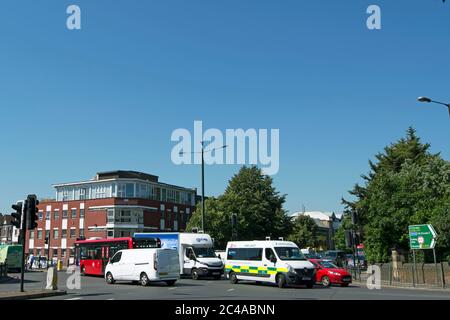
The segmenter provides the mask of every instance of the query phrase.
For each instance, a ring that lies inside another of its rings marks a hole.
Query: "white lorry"
[[[184,276],[191,276],[193,280],[197,280],[203,277],[212,277],[215,279],[220,279],[224,272],[224,265],[222,261],[215,253],[213,247],[213,242],[211,238],[208,234],[196,233],[180,233],[174,232],[164,233],[134,233],[134,239],[145,239],[146,237],[159,238],[161,242],[161,248],[169,248],[178,250],[179,256],[180,274]]]
[[[179,261],[178,253],[176,250],[166,249],[147,248],[145,249],[131,249],[121,250],[115,253],[108,263],[105,269],[105,279],[108,284],[113,284],[117,281],[126,281],[139,282],[142,286],[146,286],[152,282],[164,282],[170,286],[174,285],[180,276],[178,260]]]

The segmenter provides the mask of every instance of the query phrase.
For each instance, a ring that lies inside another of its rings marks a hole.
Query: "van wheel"
[[[148,286],[149,282],[149,281],[148,277],[146,273],[142,273],[140,276],[140,284],[143,286]]]
[[[197,269],[193,269],[191,272],[191,276],[193,280],[198,280],[199,278],[198,270]]]
[[[285,275],[281,274],[278,274],[276,278],[276,282],[279,288],[285,288],[286,286],[286,279]]]
[[[109,284],[114,284],[115,282],[115,281],[112,274],[110,273],[112,272],[108,272],[106,275],[106,282]]]
[[[238,282],[238,280],[236,274],[233,272],[232,271],[229,275],[229,277],[231,284],[237,284]]]
[[[169,286],[171,286],[175,285],[176,281],[177,280],[169,280],[167,281],[164,282]]]
[[[80,274],[82,275],[80,276],[85,276],[86,275],[85,266],[82,266]]]
[[[331,284],[330,280],[328,276],[323,276],[322,278],[322,282],[321,280],[323,286],[325,287],[329,287]]]

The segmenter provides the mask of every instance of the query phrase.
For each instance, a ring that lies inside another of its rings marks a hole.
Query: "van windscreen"
[[[275,250],[278,256],[281,260],[298,261],[303,261],[307,259],[305,257],[298,248],[294,247],[275,247]]]

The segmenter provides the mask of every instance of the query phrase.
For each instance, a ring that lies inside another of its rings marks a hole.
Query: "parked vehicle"
[[[287,241],[267,241],[244,241],[228,242],[227,247],[227,254],[225,266],[226,273],[231,283],[235,284],[242,280],[247,280],[261,282],[276,283],[278,287],[282,288],[290,284],[302,284],[311,289],[315,282],[315,270],[314,265],[307,260],[295,243]]]
[[[80,269],[81,275],[104,275],[105,268],[110,258],[118,251],[123,249],[142,248],[161,248],[161,243],[159,239],[154,237],[150,237],[146,239],[139,240],[129,237],[125,237],[123,238],[112,238],[106,239],[98,238],[83,240],[79,240],[75,241],[76,262]]]
[[[216,250],[215,253],[219,259],[221,259],[223,264],[225,264],[226,258],[226,251],[220,251]]]
[[[211,238],[208,234],[188,233],[135,233],[134,236],[137,239],[145,239],[148,237],[156,237],[160,239],[162,248],[169,248],[176,249],[179,254],[179,258],[180,274],[184,276],[190,276],[195,280],[209,276],[215,279],[220,279],[224,272],[224,265],[221,259],[216,256],[213,247],[213,242]]]
[[[21,260],[22,262],[22,245],[0,245],[0,263],[3,264],[7,265],[7,270],[13,272],[21,272],[22,265]]]
[[[313,263],[316,269],[316,282],[320,283],[327,288],[333,284],[338,284],[344,287],[348,286],[352,282],[352,278],[350,274],[344,269],[337,266],[328,260],[318,259],[310,259],[309,261]]]
[[[344,264],[346,260],[346,255],[344,251],[338,250],[328,250],[330,251],[325,251],[323,255],[322,254],[322,259],[329,260],[330,260],[339,267],[344,267]]]
[[[179,262],[178,251],[171,249],[153,249],[131,249],[121,250],[115,253],[108,263],[105,269],[105,279],[108,284],[113,284],[117,281],[126,281],[139,282],[142,286],[146,286],[153,282],[164,282],[170,286],[174,285],[180,276],[178,260]]]
[[[359,266],[359,268],[363,270],[367,269],[367,261],[365,257],[365,256],[360,255],[356,257],[356,262],[355,264],[353,255],[347,255],[347,267],[349,268],[353,268],[356,266],[354,265]]]

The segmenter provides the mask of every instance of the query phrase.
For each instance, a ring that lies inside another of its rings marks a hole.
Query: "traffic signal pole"
[[[23,209],[22,220],[22,227],[19,234],[22,233],[21,241],[22,247],[22,259],[21,274],[20,291],[24,293],[24,272],[26,263],[25,258],[25,249],[26,241],[27,227],[26,229],[27,223],[27,210],[28,202],[26,199],[23,204],[22,211]]]

